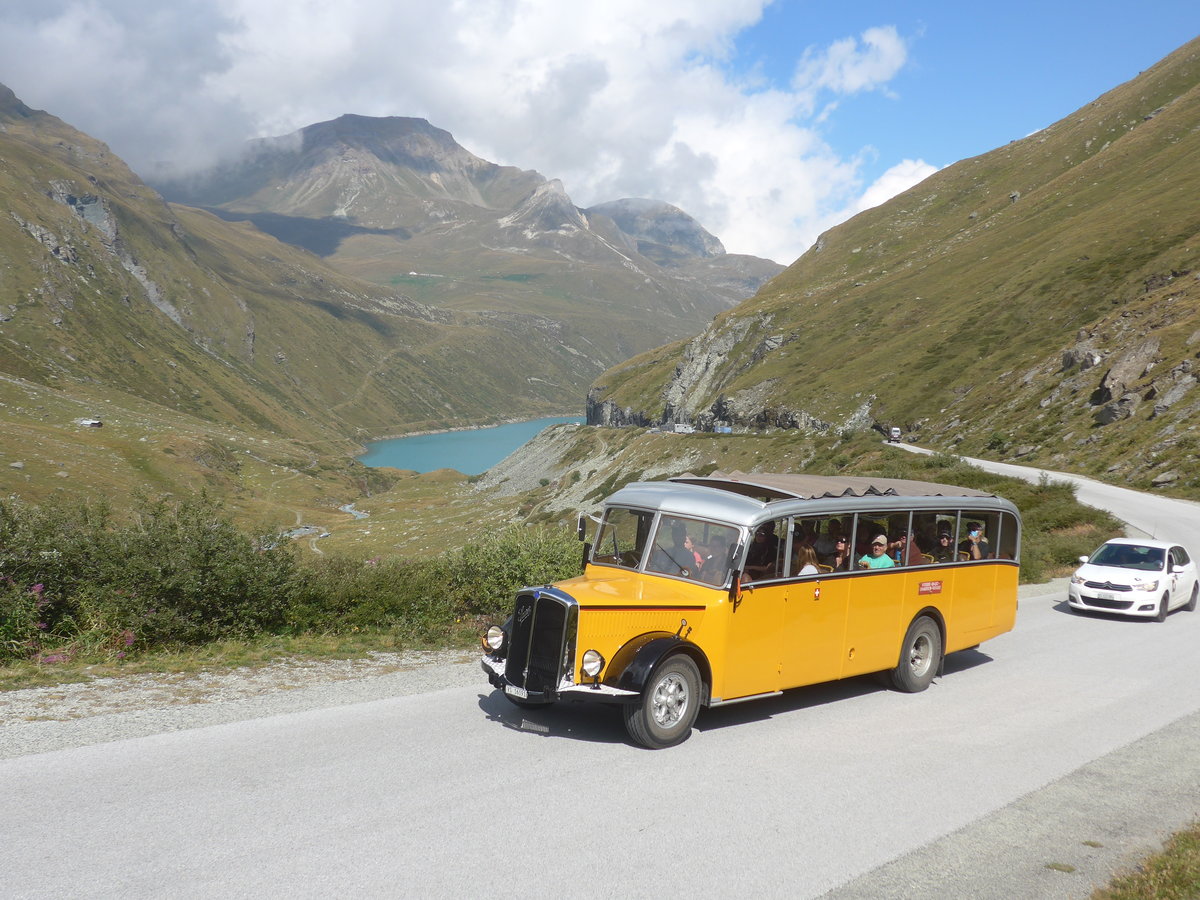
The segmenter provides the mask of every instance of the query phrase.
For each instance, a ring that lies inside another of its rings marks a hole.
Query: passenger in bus
[[[921,565],[925,563],[919,547],[911,535],[906,532],[901,532],[893,536],[888,545],[888,554],[895,561],[896,565],[909,566]]]
[[[814,548],[820,561],[825,562],[835,553],[835,542],[841,531],[840,523],[836,519],[832,519],[827,523],[825,531],[819,533],[814,542]]]
[[[859,559],[859,567],[874,569],[894,567],[896,562],[887,555],[888,540],[885,535],[880,534],[872,540],[868,554]]]
[[[807,522],[800,523],[794,534],[793,541],[794,546],[805,545],[814,548],[817,540],[817,535],[811,523]]]
[[[932,555],[935,563],[943,563],[955,561],[955,552],[950,532],[943,529],[938,534],[937,544],[932,550]]]
[[[761,525],[756,529],[753,541],[747,555],[745,569],[746,573],[753,579],[770,578],[776,575],[776,567],[777,551],[779,540],[774,531],[774,522],[769,522]]]
[[[835,540],[835,551],[828,559],[828,564],[832,567],[834,571],[843,571],[849,568],[848,564],[850,557],[850,549],[848,539],[843,535],[839,535]]]
[[[958,548],[960,555],[964,554],[963,559],[972,560],[987,559],[990,555],[990,550],[986,537],[984,537],[981,522],[970,522],[967,526],[967,537],[959,543]]]
[[[682,575],[686,577],[694,573],[697,569],[695,554],[686,546],[690,541],[685,522],[675,521],[670,526],[671,544],[669,548],[661,542],[662,528],[658,529],[660,537],[655,540],[655,547],[648,566],[649,570],[671,575]]]
[[[716,585],[723,584],[729,569],[729,562],[734,545],[721,541],[714,541],[707,546],[699,545],[699,551],[703,559],[700,571],[700,579],[706,583]]]
[[[806,544],[800,544],[797,548],[792,568],[792,574],[802,576],[819,574],[817,555],[813,547]]]

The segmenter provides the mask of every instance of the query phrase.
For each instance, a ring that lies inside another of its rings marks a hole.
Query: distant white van
[[[893,426],[890,430],[888,440],[890,442],[900,442],[902,435],[901,428]]]
[[[676,434],[692,434],[695,430],[692,425],[684,423],[675,423],[673,429]]]

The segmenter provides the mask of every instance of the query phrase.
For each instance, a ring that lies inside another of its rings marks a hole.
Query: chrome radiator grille
[[[570,597],[557,590],[537,590],[518,594],[513,615],[505,671],[507,682],[531,691],[546,692],[555,690],[574,658],[574,644],[577,627],[577,606]]]

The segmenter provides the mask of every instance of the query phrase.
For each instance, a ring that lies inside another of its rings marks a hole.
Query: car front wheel
[[[1198,594],[1200,594],[1200,583],[1198,583],[1193,585],[1188,603],[1183,608],[1184,610],[1189,612],[1194,611],[1197,607]]]
[[[1161,597],[1157,613],[1154,618],[1154,621],[1160,623],[1165,622],[1168,613],[1169,603],[1169,593],[1164,593]]]

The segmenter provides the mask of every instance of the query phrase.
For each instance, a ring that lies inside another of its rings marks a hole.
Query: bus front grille
[[[513,616],[505,672],[508,683],[536,692],[554,691],[574,657],[574,637],[578,607],[567,597],[559,592],[550,593],[539,591],[518,594]]]

